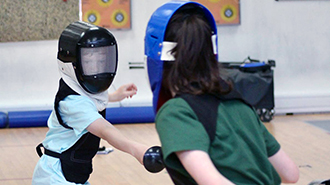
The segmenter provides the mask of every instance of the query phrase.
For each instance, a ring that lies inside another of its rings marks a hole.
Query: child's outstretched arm
[[[268,158],[271,163],[274,167],[280,176],[282,180],[283,183],[296,183],[299,179],[299,170],[295,163],[289,157],[281,148],[277,153],[272,156]]]
[[[100,118],[91,123],[87,128],[87,130],[93,134],[105,140],[111,145],[119,150],[120,150],[133,156],[142,164],[143,164],[143,157],[148,148],[147,146],[131,140],[126,137],[116,128],[106,120],[102,118]]]
[[[120,86],[115,92],[111,93],[109,93],[109,97],[108,100],[109,102],[113,102],[120,101],[126,98],[130,98],[137,93],[137,88],[135,84],[131,83]]]

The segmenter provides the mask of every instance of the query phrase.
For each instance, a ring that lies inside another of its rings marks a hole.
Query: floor
[[[312,180],[325,179],[330,179],[330,173],[330,114],[309,114],[307,115],[276,115],[270,123],[264,123],[268,129],[280,143],[282,147],[291,157],[299,167],[300,171],[300,178],[297,185],[308,185]],[[34,167],[39,158],[35,151],[35,146],[43,140],[48,128],[42,127],[40,128],[12,128],[0,129],[0,185],[30,185]],[[148,173],[135,159],[128,155],[115,149],[114,151],[106,155],[97,155],[94,160],[94,171],[90,179],[90,184],[95,185],[111,184],[118,185],[164,185],[173,184],[165,170],[159,173],[155,174]],[[119,124],[115,126],[128,137],[139,142],[149,145],[159,145],[159,141],[156,133],[154,124],[150,123],[146,124]],[[101,146],[112,147],[102,140]]]

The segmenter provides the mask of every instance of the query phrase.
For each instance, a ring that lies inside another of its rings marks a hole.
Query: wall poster
[[[194,1],[204,5],[206,7],[210,10],[213,15],[217,25],[236,25],[240,24],[240,0],[194,0]]]
[[[110,29],[131,29],[131,0],[80,0],[80,20],[91,23],[92,24]]]

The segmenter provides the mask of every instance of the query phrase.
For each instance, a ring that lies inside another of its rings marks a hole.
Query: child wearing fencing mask
[[[217,59],[217,41],[216,36],[217,32],[215,22],[210,12],[202,5],[194,2],[180,1],[171,1],[158,8],[150,19],[147,27],[145,41],[149,81],[153,92],[153,106],[156,113],[156,128],[161,142],[165,166],[175,184],[269,184],[294,183],[298,180],[299,172],[297,167],[281,148],[279,143],[267,130],[252,107],[239,100],[227,99],[223,96],[231,91],[231,85],[221,79]]]
[[[99,148],[100,138],[104,139],[114,147],[133,156],[142,164],[144,155],[149,148],[145,145],[138,143],[127,138],[111,124],[105,118],[105,111],[108,102],[120,101],[136,94],[137,88],[133,83],[124,85],[118,88],[115,92],[111,93],[107,91],[115,76],[117,67],[117,44],[113,35],[106,29],[83,22],[79,21],[68,25],[60,36],[58,50],[58,65],[61,78],[59,82],[59,87],[55,99],[54,108],[47,122],[49,129],[45,139],[37,148],[37,152],[41,157],[35,168],[33,176],[32,184],[48,184],[52,185],[57,184],[89,184],[88,179],[92,171],[92,160]],[[41,147],[45,148],[43,154]]]

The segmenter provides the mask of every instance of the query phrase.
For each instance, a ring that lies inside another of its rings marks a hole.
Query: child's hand
[[[125,98],[130,98],[137,93],[137,88],[135,84],[131,83],[130,84],[126,84],[121,86],[114,92],[110,94],[109,95],[109,102],[121,101],[122,100]]]

